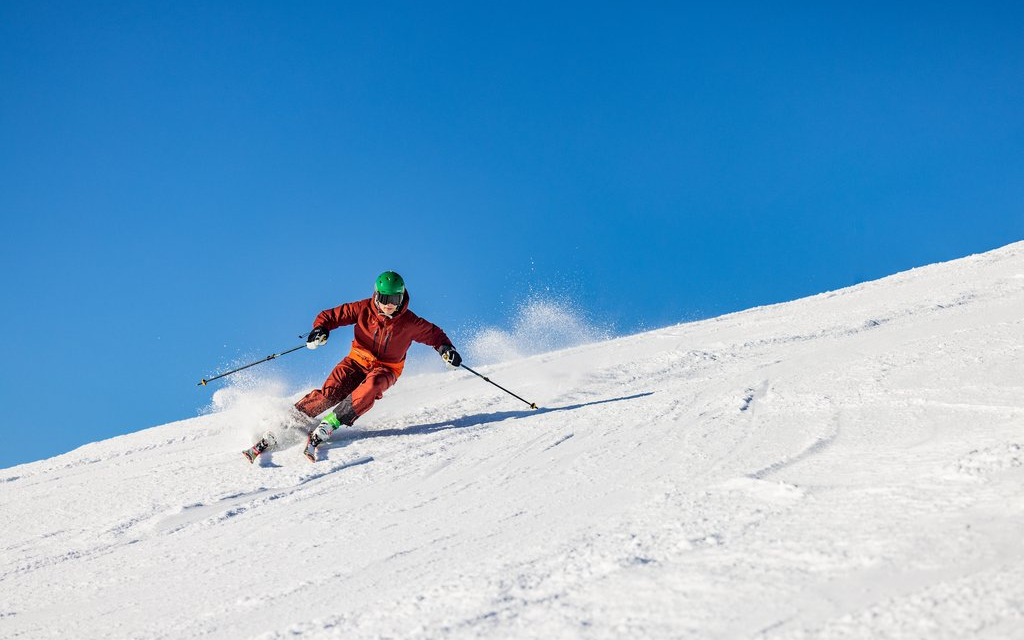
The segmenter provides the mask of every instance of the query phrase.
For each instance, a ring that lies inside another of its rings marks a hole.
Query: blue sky
[[[574,315],[621,334],[796,298],[1024,239],[1024,15],[1016,3],[789,3],[768,7],[763,3],[444,3],[124,2],[11,2],[0,3],[0,199],[4,436],[0,467],[50,456],[91,441],[192,416],[210,399],[194,382],[224,367],[293,346],[319,310],[368,295],[377,272],[396,268],[408,280],[414,309],[464,342],[475,326],[507,326],[518,304],[532,295],[551,296]],[[330,343],[338,353],[303,352],[271,366],[290,380],[321,379],[341,354],[344,338]]]

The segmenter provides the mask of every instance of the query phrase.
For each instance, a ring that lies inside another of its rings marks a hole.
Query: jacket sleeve
[[[365,301],[356,302],[343,304],[337,307],[320,312],[314,321],[313,327],[321,327],[330,332],[338,327],[356,324],[361,306]]]
[[[430,346],[436,349],[445,345],[452,345],[452,342],[442,329],[426,320],[416,316],[413,324],[414,333],[412,334],[413,340]]]

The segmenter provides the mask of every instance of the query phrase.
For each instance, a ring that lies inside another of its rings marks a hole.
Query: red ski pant
[[[373,406],[374,402],[383,397],[383,393],[397,381],[397,376],[394,371],[385,366],[365,367],[350,357],[345,357],[334,369],[325,381],[322,388],[312,391],[296,403],[295,408],[314,419],[333,405],[335,414],[343,424],[350,425]]]

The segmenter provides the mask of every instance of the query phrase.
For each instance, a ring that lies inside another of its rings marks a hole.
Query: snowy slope
[[[537,413],[463,371],[405,377],[346,440],[335,443],[317,465],[309,465],[293,445],[250,467],[238,454],[289,400],[228,389],[218,390],[220,412],[89,445],[50,460],[0,470],[0,638],[865,638],[1024,638],[1024,242],[996,251],[797,301],[486,367],[485,373],[543,407]]]

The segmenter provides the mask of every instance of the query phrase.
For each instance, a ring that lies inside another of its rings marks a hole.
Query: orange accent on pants
[[[339,362],[325,381],[321,389],[313,390],[294,405],[297,409],[314,419],[328,409],[337,405],[345,404],[335,412],[342,423],[350,425],[373,406],[374,402],[382,398],[384,392],[396,382],[401,371],[400,366],[397,373],[389,364],[362,357],[353,350],[349,355]]]

